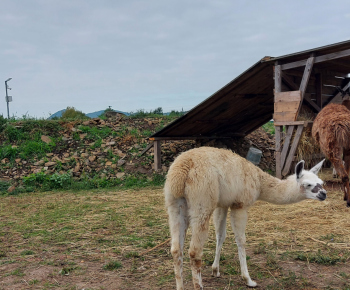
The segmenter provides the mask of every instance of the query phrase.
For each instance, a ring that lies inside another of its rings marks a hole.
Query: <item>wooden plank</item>
[[[300,103],[299,101],[296,101],[292,102],[275,102],[274,105],[274,109],[275,113],[280,112],[296,112],[298,109]]]
[[[321,107],[319,107],[312,99],[311,101],[310,95],[309,97],[306,93],[304,96],[304,100],[317,112],[320,112],[321,111]]]
[[[350,49],[346,49],[348,50],[345,50],[337,52],[324,55],[323,55],[316,57],[315,61],[318,63],[331,60],[338,59],[344,57],[350,56]]]
[[[301,100],[301,92],[297,90],[296,91],[280,92],[275,94],[275,102],[293,102],[297,101],[300,102]]]
[[[275,146],[276,170],[276,177],[280,179],[282,178],[282,174],[281,159],[281,132],[282,126],[275,126]]]
[[[275,114],[274,112],[273,118],[275,122],[292,122],[296,120],[296,112],[276,112]]]
[[[304,71],[304,72],[300,86],[299,90],[301,91],[302,95],[302,100],[305,94],[308,83],[311,73],[315,59],[315,58],[316,57],[312,56],[308,58]]]
[[[283,147],[281,154],[281,168],[283,168],[285,163],[289,147],[292,136],[294,129],[295,126],[291,125],[292,126],[287,126],[287,132],[284,140]]]
[[[189,136],[183,137],[179,136],[169,137],[150,137],[149,139],[150,141],[163,140],[192,140],[211,139],[230,139],[233,137],[245,137],[243,136],[247,135],[242,132],[238,132],[236,133],[232,133],[232,136]]]
[[[315,57],[314,63],[318,63],[336,59],[344,57],[350,56],[350,49],[346,49],[348,50],[341,51],[334,53],[324,55]],[[306,65],[307,61],[308,60],[302,60],[298,61],[281,65],[281,70],[285,70],[293,68],[300,67]]]
[[[312,127],[313,121],[295,121],[291,122],[274,122],[274,125],[276,126],[280,126],[297,125],[304,125],[304,127]]]
[[[287,158],[284,168],[283,167],[282,175],[285,176],[289,173],[292,161],[299,143],[304,127],[303,125],[299,125],[297,128],[296,134],[295,134],[292,145]]]
[[[280,92],[275,94],[274,113],[273,117],[274,121],[280,122],[281,121],[295,121],[296,119],[298,109],[300,106],[301,95],[300,91],[293,91],[289,92]]]
[[[293,68],[304,66],[306,65],[307,60],[299,60],[301,61],[296,61],[294,62],[281,65],[281,70],[284,71],[282,70],[287,70]]]
[[[282,73],[281,66],[277,64],[277,65],[274,66],[274,76],[275,90],[275,94],[281,92],[282,82]]]
[[[141,156],[146,153],[149,149],[151,149],[154,144],[154,142],[150,142],[152,143],[149,143],[145,149],[141,152],[140,156]]]
[[[156,171],[161,169],[161,147],[160,140],[155,140],[154,143],[154,168]]]

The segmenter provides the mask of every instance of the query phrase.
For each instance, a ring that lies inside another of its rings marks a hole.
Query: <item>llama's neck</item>
[[[264,172],[262,172],[260,180],[261,184],[261,190],[260,194],[259,199],[265,201],[275,204],[289,204],[298,202],[306,198],[300,191],[300,187],[297,183],[295,175],[291,176],[285,180],[281,180],[270,175]]]

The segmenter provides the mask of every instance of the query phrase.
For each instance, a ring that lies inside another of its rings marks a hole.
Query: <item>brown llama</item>
[[[340,104],[330,104],[323,108],[317,116],[314,121],[312,129],[312,135],[313,137],[319,145],[321,150],[333,165],[337,173],[341,177],[344,187],[344,200],[347,201],[347,207],[350,207],[350,189],[349,184],[350,162],[350,100],[345,100]]]

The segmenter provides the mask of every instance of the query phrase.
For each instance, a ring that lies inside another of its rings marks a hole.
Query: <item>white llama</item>
[[[247,211],[257,200],[261,200],[276,204],[291,204],[307,199],[314,199],[322,201],[326,199],[326,192],[322,187],[323,182],[316,175],[322,166],[324,160],[308,171],[304,171],[304,161],[300,161],[296,166],[296,173],[284,180],[278,179],[264,172],[245,159],[228,150],[206,147],[203,147],[187,151],[178,156],[169,169],[164,189],[165,201],[168,212],[171,237],[171,252],[173,256],[177,289],[184,289],[182,276],[183,262],[183,251],[186,232],[189,225],[191,226],[192,234],[189,251],[194,289],[203,289],[201,275],[201,261],[204,244],[208,236],[209,221],[213,211],[217,242],[215,259],[212,267],[214,276],[219,276],[219,264],[221,248],[226,236],[226,219],[229,207],[231,210],[231,223],[237,243],[242,276],[249,287],[254,287],[258,284],[251,279],[247,268],[245,246],[246,239],[245,230],[248,216]]]

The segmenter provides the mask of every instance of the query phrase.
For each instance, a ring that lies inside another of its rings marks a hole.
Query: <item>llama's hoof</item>
[[[212,276],[216,277],[220,277],[220,273],[218,269],[219,268],[213,268],[212,271]]]
[[[255,281],[251,280],[247,282],[247,286],[253,288],[257,287],[257,283]]]
[[[350,203],[348,201],[347,203],[347,207],[350,207]]]

